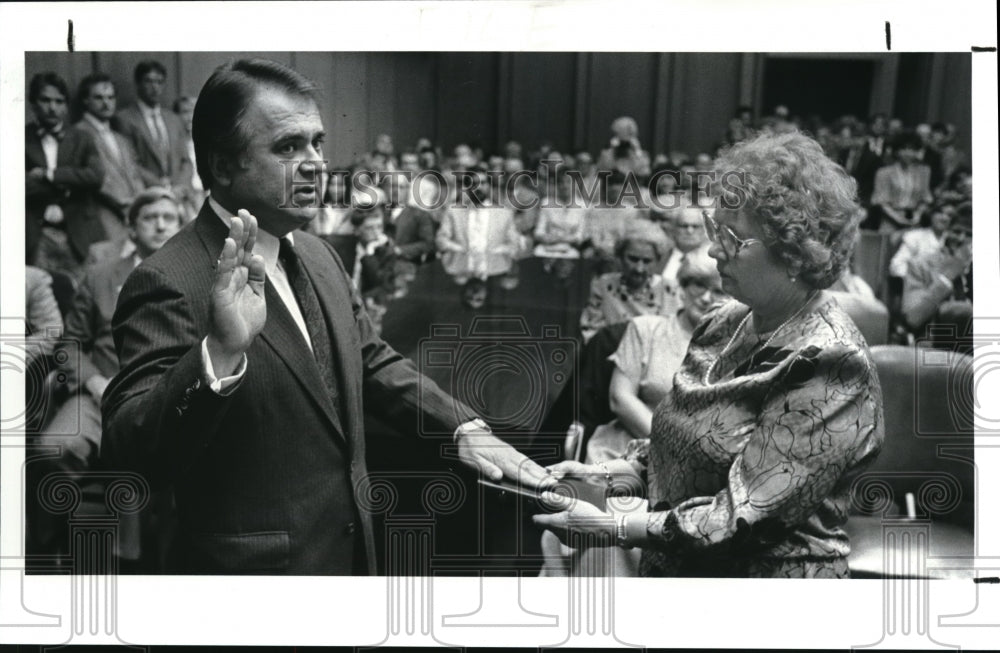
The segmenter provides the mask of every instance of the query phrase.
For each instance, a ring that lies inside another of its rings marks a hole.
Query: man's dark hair
[[[897,151],[904,149],[920,150],[922,146],[922,142],[916,133],[908,130],[897,135],[893,141],[893,148]]]
[[[70,98],[67,84],[63,78],[54,72],[43,72],[33,76],[29,85],[28,102],[35,103],[45,87],[51,86],[57,89],[64,97],[68,102]]]
[[[945,123],[941,122],[934,122],[931,127],[931,131],[943,134],[947,134],[948,129]]]
[[[361,226],[367,220],[374,217],[384,220],[384,214],[381,205],[376,205],[372,206],[356,207],[349,213],[349,220],[352,226],[356,228]]]
[[[951,225],[959,225],[966,226],[971,231],[973,223],[972,210],[972,206],[971,202],[964,202],[957,206],[953,216],[952,217]]]
[[[149,72],[154,71],[166,78],[167,76],[167,72],[165,68],[160,62],[153,60],[145,60],[139,62],[134,69],[134,82],[138,85],[141,81]]]
[[[96,72],[83,77],[78,86],[74,107],[75,114],[78,118],[82,118],[86,112],[84,104],[94,86],[100,83],[111,83],[117,94],[117,89],[113,81],[108,74]]]
[[[206,188],[211,188],[215,182],[211,169],[211,155],[218,154],[229,157],[235,157],[245,149],[250,137],[245,128],[244,119],[247,110],[259,90],[266,88],[317,100],[318,87],[315,83],[294,70],[277,62],[263,59],[250,59],[229,62],[217,68],[202,88],[195,106],[192,123],[192,136],[196,153],[197,171]]]

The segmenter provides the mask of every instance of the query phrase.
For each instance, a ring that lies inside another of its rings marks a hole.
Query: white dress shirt
[[[307,327],[287,276],[278,259],[280,243],[278,238],[259,228],[253,252],[260,255],[264,260],[266,275],[293,319],[310,351],[312,346]],[[241,378],[246,368],[246,354],[238,367],[232,375],[221,379],[217,378],[207,351],[207,335],[202,344],[202,355],[204,366],[205,377],[213,391],[223,394]],[[233,215],[213,198],[209,196],[209,206],[228,228]],[[289,234],[285,237],[294,244],[293,234]]]

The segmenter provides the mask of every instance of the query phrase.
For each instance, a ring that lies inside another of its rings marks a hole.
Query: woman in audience
[[[567,462],[552,467],[553,472],[587,475],[614,484],[648,482],[649,512],[609,514],[584,501],[570,502],[549,493],[546,500],[569,509],[533,518],[565,541],[569,534],[643,548],[639,574],[655,576],[782,577],[847,577],[849,544],[844,528],[852,481],[880,449],[883,432],[881,389],[867,345],[850,319],[825,292],[849,262],[857,234],[856,184],[811,138],[792,132],[762,135],[732,148],[721,156],[718,168],[744,175],[739,194],[720,189],[719,208],[705,219],[724,289],[735,299],[710,312],[696,329],[672,389],[652,414],[650,438],[633,440],[623,458],[596,465]]]
[[[680,306],[674,288],[665,282],[661,275],[655,273],[669,253],[671,244],[661,229],[649,220],[638,220],[630,225],[624,236],[616,245],[616,253],[621,263],[623,271],[603,274],[592,281],[589,300],[581,315],[580,324],[584,341],[588,341],[600,328],[624,322],[637,315],[673,315]]]
[[[921,228],[909,230],[903,233],[900,245],[889,264],[889,275],[901,279],[906,277],[909,261],[921,258],[940,249],[951,222],[955,207],[948,203],[937,202],[930,210],[929,225]]]
[[[615,366],[611,379],[609,397],[611,409],[618,416],[614,421],[598,427],[588,442],[586,463],[604,462],[620,457],[634,438],[649,438],[652,412],[672,387],[673,379],[687,351],[692,332],[710,307],[726,298],[714,261],[707,254],[699,253],[686,258],[677,275],[680,288],[681,309],[674,315],[665,316],[651,315],[639,316],[630,320],[618,349],[610,358]]]
[[[349,236],[354,233],[354,228],[350,220],[351,211],[350,176],[342,170],[335,170],[329,175],[324,201],[325,206],[317,214],[316,218],[309,226],[310,231],[316,235],[323,236]]]

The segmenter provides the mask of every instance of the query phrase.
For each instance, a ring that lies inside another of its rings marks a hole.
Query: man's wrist
[[[460,425],[453,434],[453,442],[457,444],[461,436],[465,435],[472,432],[481,432],[492,433],[492,431],[488,424],[480,418],[475,418]]]
[[[210,334],[206,339],[206,346],[207,350],[215,376],[219,378],[231,376],[239,366],[243,358],[244,352],[227,352]]]

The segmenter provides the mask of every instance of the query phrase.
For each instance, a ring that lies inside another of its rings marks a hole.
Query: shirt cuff
[[[47,168],[45,172],[45,175],[48,181],[53,182],[54,174],[54,168]]]
[[[476,418],[460,425],[455,431],[453,437],[453,443],[457,443],[461,435],[475,431],[483,431],[487,433],[492,433],[491,429],[481,418]]]
[[[949,291],[953,290],[954,286],[953,281],[941,273],[937,273],[937,280],[949,289]]]
[[[244,353],[238,366],[232,375],[218,379],[216,376],[207,347],[207,337],[202,340],[201,350],[203,373],[205,381],[212,391],[223,396],[227,396],[233,392],[241,381],[246,370],[247,362],[247,355]]]

